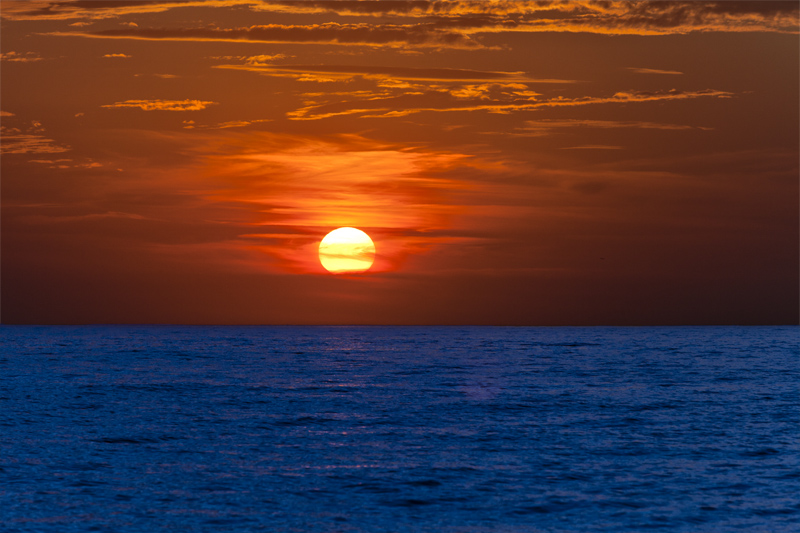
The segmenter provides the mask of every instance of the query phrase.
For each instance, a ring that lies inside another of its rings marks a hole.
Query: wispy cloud
[[[83,19],[98,20],[136,14],[165,12],[176,8],[196,6],[221,7],[225,5],[242,5],[246,2],[194,1],[137,1],[133,0],[117,1],[65,0],[12,0],[3,2],[2,18],[13,20],[62,20]]]
[[[318,65],[260,65],[246,64],[244,65],[219,65],[214,68],[241,70],[261,73],[267,75],[300,77],[310,74],[324,74],[335,79],[347,79],[355,75],[369,78],[384,79],[452,82],[459,81],[515,81],[545,83],[574,83],[576,80],[550,79],[540,79],[528,77],[524,72],[485,71],[465,69],[370,66]]]
[[[213,124],[198,124],[192,120],[183,121],[184,127],[186,129],[221,129],[240,128],[249,126],[255,124],[270,122],[273,120],[271,119],[252,119],[248,120],[237,120],[229,121]]]
[[[686,125],[681,124],[661,123],[642,121],[621,121],[599,120],[573,119],[545,119],[541,120],[530,120],[525,122],[525,126],[519,130],[527,132],[540,133],[548,132],[554,129],[569,128],[587,128],[610,129],[646,129],[669,130],[690,130],[695,129],[706,130],[710,130],[711,128]]]
[[[32,159],[27,162],[32,163],[48,165],[48,168],[55,169],[83,169],[98,168],[103,166],[102,164],[90,159],[80,162],[75,162],[73,159],[63,158],[61,159]]]
[[[362,227],[381,242],[375,269],[390,270],[409,253],[432,244],[420,230],[436,231],[448,226],[448,219],[462,207],[443,201],[451,189],[463,189],[471,186],[444,175],[457,166],[468,165],[471,158],[461,154],[377,142],[355,135],[311,137],[263,132],[228,132],[199,132],[191,135],[193,149],[198,155],[189,167],[171,172],[188,176],[187,187],[201,201],[237,213],[239,237],[236,247],[262,256],[260,268],[264,268],[264,257],[272,257],[280,269],[295,272],[322,272],[316,255],[319,241],[329,230],[342,226]]]
[[[641,68],[629,67],[627,69],[637,73],[646,74],[651,74],[674,75],[683,75],[683,72],[670,70],[664,70],[645,68]]]
[[[68,146],[59,144],[45,135],[45,129],[40,121],[35,120],[22,124],[16,119],[11,119],[11,123],[16,123],[17,127],[5,126],[0,126],[0,153],[7,154],[48,154],[63,153],[72,149]],[[3,116],[14,117],[12,113],[3,112]]]
[[[284,54],[277,54],[244,55],[233,55],[211,56],[207,59],[222,61],[241,61],[246,65],[265,66],[269,65],[274,61],[291,57]]]
[[[0,153],[7,154],[50,154],[67,152],[71,148],[57,144],[53,139],[48,138],[41,134],[37,133],[25,133],[16,128],[7,128],[4,126],[0,128]]]
[[[579,146],[564,147],[560,149],[571,150],[619,150],[623,148],[621,146],[609,145],[583,145]]]
[[[101,57],[108,58],[131,58],[132,56],[122,53],[114,53],[110,54],[106,54]]]
[[[29,215],[22,218],[24,222],[32,224],[58,224],[87,221],[109,219],[121,219],[144,220],[148,220],[148,218],[138,214],[132,213],[113,211],[98,213],[91,213],[76,215]]]
[[[288,118],[296,120],[312,120],[347,115],[359,115],[372,118],[385,118],[403,116],[424,111],[437,112],[458,112],[481,111],[504,114],[520,111],[528,111],[546,107],[567,107],[606,104],[613,104],[692,99],[703,97],[728,98],[734,95],[729,92],[714,90],[686,91],[670,90],[659,92],[632,91],[618,92],[608,97],[587,96],[574,98],[558,97],[547,99],[537,99],[533,97],[521,98],[511,93],[505,93],[503,98],[486,99],[456,98],[448,92],[434,91],[385,97],[375,97],[364,100],[348,101],[326,104],[312,104],[288,113]]]
[[[273,43],[299,43],[335,45],[363,45],[370,46],[474,49],[484,47],[468,35],[448,30],[443,30],[427,25],[361,24],[325,23],[306,25],[284,25],[280,24],[258,25],[240,28],[132,28],[91,31],[54,32],[49,35],[72,36],[94,38],[147,40],[158,41],[207,41]]]
[[[202,110],[211,105],[217,104],[216,102],[196,100],[129,100],[122,102],[117,102],[113,104],[103,105],[100,107],[109,108],[138,108],[147,111],[193,111]]]
[[[32,163],[47,164],[52,165],[62,163],[72,162],[74,160],[67,158],[63,158],[59,159],[32,159],[28,161]]]
[[[134,74],[134,77],[155,77],[163,79],[175,79],[180,77],[180,76],[172,74],[152,73],[149,73],[145,74]]]
[[[34,62],[43,60],[44,59],[34,52],[23,52],[23,53],[12,51],[8,51],[10,52],[0,53],[0,61],[15,62]]]

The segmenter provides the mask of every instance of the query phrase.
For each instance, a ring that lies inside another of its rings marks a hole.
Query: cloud
[[[44,60],[37,53],[33,52],[27,52],[21,53],[13,51],[9,51],[11,52],[0,53],[0,61],[15,62],[32,62]]]
[[[32,159],[28,161],[33,163],[50,164],[54,164],[74,161],[71,159],[57,159],[53,160],[49,159]]]
[[[229,121],[208,125],[198,124],[192,120],[183,121],[184,129],[225,129],[246,127],[255,124],[270,122],[273,120],[271,119],[253,119],[249,120],[239,120]]]
[[[98,168],[103,166],[102,164],[89,159],[83,162],[74,162],[73,159],[57,159],[53,160],[49,159],[30,159],[29,163],[45,164],[52,169],[81,169]]]
[[[505,92],[498,94],[492,99],[468,99],[456,98],[447,91],[427,91],[419,93],[382,97],[373,97],[365,100],[349,101],[324,104],[312,104],[287,113],[287,117],[294,120],[312,120],[347,115],[361,115],[365,118],[385,118],[403,116],[424,111],[437,112],[454,112],[481,111],[504,114],[520,111],[529,111],[546,107],[567,107],[591,105],[692,99],[703,97],[728,98],[733,96],[732,93],[716,90],[683,91],[673,90],[658,92],[634,91],[618,92],[608,97],[587,96],[574,98],[558,97],[539,100],[534,97],[521,98],[512,92]]]
[[[607,145],[583,145],[579,146],[565,147],[560,149],[568,149],[573,150],[577,149],[600,150],[618,150],[623,148],[621,146]]]
[[[115,29],[93,31],[53,32],[48,35],[73,36],[93,38],[180,41],[209,41],[275,43],[295,43],[400,47],[451,48],[473,49],[484,47],[469,36],[456,32],[441,30],[425,25],[361,24],[332,23],[305,25],[291,25],[271,24],[229,29],[217,28],[137,28]]]
[[[106,108],[138,108],[147,111],[159,110],[162,111],[193,111],[202,110],[211,105],[217,104],[216,102],[196,100],[128,100],[126,101],[100,106]]]
[[[133,77],[155,77],[163,79],[175,79],[180,77],[180,76],[172,74],[149,73],[144,74],[138,73],[133,75],[135,76]]]
[[[575,83],[575,80],[550,79],[541,79],[531,78],[520,72],[484,71],[465,69],[369,66],[317,65],[220,65],[216,68],[252,71],[268,75],[300,77],[310,74],[324,74],[333,77],[330,79],[346,79],[356,75],[372,78],[385,79],[451,82],[458,81],[518,81],[542,83]]]
[[[652,74],[675,75],[683,75],[683,72],[670,70],[661,70],[657,69],[641,68],[629,67],[627,69],[637,73],[646,74]]]
[[[245,58],[246,63],[256,65],[265,64],[276,60],[285,58],[286,56],[283,54],[275,54],[271,55],[263,54],[262,55],[250,56]]]
[[[445,2],[405,0],[387,2],[375,1],[286,1],[253,3],[252,10],[277,10],[280,5],[305,13],[333,13],[346,16],[388,16],[423,19],[439,26],[471,28],[475,31],[508,31],[589,32],[613,34],[658,34],[685,33],[693,31],[754,31],[798,33],[798,4],[794,2],[742,2],[720,1],[712,2],[675,1],[635,2],[625,0],[607,1],[582,0],[557,2],[532,0],[519,0],[515,1],[493,0],[482,1],[458,0]]]
[[[138,214],[132,213],[113,211],[108,211],[101,213],[92,213],[76,215],[30,215],[22,217],[21,220],[30,224],[60,224],[95,220],[110,219],[121,219],[144,220],[150,220],[146,217]]]
[[[10,117],[15,116],[15,114],[10,112],[4,111],[0,111],[0,116],[6,117]]]
[[[3,17],[12,20],[60,20],[83,19],[99,20],[146,13],[158,13],[180,8],[218,8],[242,6],[258,11],[300,14],[312,14],[336,12],[352,15],[395,14],[404,12],[411,15],[425,14],[427,10],[407,9],[414,4],[423,4],[427,6],[431,2],[369,2],[341,2],[337,3],[321,2],[275,2],[271,0],[216,0],[142,1],[121,1],[17,0],[7,0],[3,7]],[[394,5],[393,9],[387,10],[388,5]]]
[[[360,227],[381,242],[375,271],[393,270],[405,257],[441,242],[453,216],[465,208],[453,196],[453,191],[465,191],[478,185],[463,182],[454,168],[470,167],[474,158],[463,154],[371,140],[357,135],[306,136],[236,129],[175,132],[168,137],[178,143],[172,147],[186,156],[176,165],[143,168],[147,174],[165,177],[138,184],[140,193],[148,192],[143,203],[106,205],[102,211],[133,212],[169,221],[168,231],[149,231],[144,237],[149,242],[161,242],[191,222],[197,226],[188,242],[217,242],[235,249],[249,258],[247,268],[323,274],[317,258],[318,241],[330,230],[342,226]],[[115,188],[139,175],[130,170],[106,185]],[[160,195],[177,196],[177,201],[153,203],[149,200]],[[239,260],[214,254],[226,263]],[[160,135],[152,141],[164,145],[165,137]]]
[[[54,140],[50,139],[38,134],[24,133],[15,128],[10,128],[2,127],[0,134],[2,141],[0,144],[0,153],[7,154],[50,154],[68,152],[70,148],[56,144]]]
[[[72,150],[67,146],[63,146],[58,144],[52,139],[45,137],[45,129],[38,120],[33,120],[26,126],[16,127],[0,126],[0,153],[7,154],[37,154],[60,153]],[[15,115],[7,113],[2,116],[11,117]],[[12,122],[18,120],[12,118]]]
[[[699,31],[748,31],[798,33],[798,3],[787,1],[740,2],[736,1],[656,1],[652,2],[620,0],[599,1],[581,0],[558,2],[534,0],[475,0],[428,1],[424,0],[360,1],[338,0],[307,1],[253,0],[162,1],[35,1],[5,2],[2,17],[11,20],[28,20],[37,19],[60,20],[83,19],[95,20],[147,13],[157,13],[177,9],[242,7],[260,12],[303,14],[335,14],[340,16],[374,18],[402,18],[427,24],[429,30],[447,28],[453,36],[469,39],[469,33],[507,31],[587,32],[611,34],[647,34],[658,35]]]
[[[115,53],[111,54],[106,54],[101,57],[108,58],[131,58],[132,56],[122,53]]]
[[[271,55],[265,54],[250,56],[245,55],[233,56],[229,55],[223,56],[211,56],[209,59],[217,60],[240,61],[253,65],[264,65],[276,60],[286,58],[286,54],[273,54]]]
[[[3,2],[2,18],[13,20],[61,20],[84,19],[97,20],[135,14],[165,12],[176,8],[208,6],[220,7],[226,5],[240,5],[246,3],[242,1],[232,2],[208,1],[173,1],[169,2],[151,1],[139,1],[121,0],[117,1],[79,0],[74,1],[64,0],[25,0],[15,1]]]
[[[579,128],[620,129],[647,129],[670,130],[690,130],[695,129],[706,130],[710,130],[711,128],[677,124],[663,123],[658,123],[643,121],[621,121],[599,120],[573,119],[545,119],[541,120],[531,120],[525,122],[525,127],[518,129],[521,131],[539,134],[543,134],[554,129],[565,128]]]

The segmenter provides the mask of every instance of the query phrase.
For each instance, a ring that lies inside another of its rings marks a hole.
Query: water
[[[0,527],[5,532],[309,531],[316,532],[481,532],[800,531],[800,327],[633,328],[239,327],[5,327],[0,328]]]

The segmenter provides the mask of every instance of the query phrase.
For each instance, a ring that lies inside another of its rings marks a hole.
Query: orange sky
[[[2,219],[2,322],[11,323],[380,324],[773,324],[798,322],[798,177],[800,48],[798,2],[705,2],[305,1],[213,0],[205,1],[1,1]],[[359,227],[373,238],[378,252],[372,270],[358,275],[332,276],[318,263],[317,246],[324,235],[339,226]]]

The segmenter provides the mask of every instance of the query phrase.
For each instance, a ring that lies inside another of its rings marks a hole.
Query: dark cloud
[[[323,42],[384,44],[390,42],[440,46],[475,47],[472,33],[513,31],[530,32],[586,32],[612,34],[640,33],[651,34],[685,33],[695,31],[749,31],[798,33],[800,3],[785,1],[729,1],[711,2],[689,1],[579,1],[549,2],[520,0],[515,2],[437,1],[307,1],[219,0],[208,2],[186,0],[166,2],[46,2],[40,1],[4,3],[3,17],[11,20],[49,19],[56,20],[113,18],[132,14],[164,12],[177,8],[220,8],[241,6],[255,11],[306,14],[334,13],[341,16],[364,17],[389,17],[417,19],[420,23],[393,26],[384,24],[342,25],[336,35],[318,36],[319,41],[303,33],[312,26],[278,26],[252,27],[253,35],[248,35],[248,29],[212,30],[212,34],[196,34],[204,30],[183,30],[190,33],[179,35],[140,34],[138,38],[175,39],[243,40],[261,42]],[[258,28],[269,28],[272,34],[257,36]],[[364,28],[369,28],[369,36],[363,37]],[[402,38],[400,32],[408,32],[408,39]],[[332,30],[327,24],[322,32]],[[129,33],[116,36],[135,37]],[[175,33],[181,30],[161,30]]]
[[[632,14],[672,13],[677,14],[686,19],[699,15],[710,14],[755,15],[772,16],[782,14],[797,14],[800,9],[798,2],[788,1],[719,1],[715,2],[681,1],[662,1],[638,2],[631,2],[629,7]]]
[[[707,31],[781,31],[797,33],[800,3],[785,1],[730,1],[706,2],[692,1],[569,1],[561,2],[520,0],[515,2],[435,1],[299,1],[287,0],[273,3],[308,12],[314,10],[345,15],[397,16],[425,18],[431,25],[442,28],[484,28],[499,31],[510,29],[521,31],[595,31],[614,34],[614,30],[634,30],[669,33],[698,30]],[[260,4],[255,9],[270,9]]]
[[[777,13],[792,13],[798,10],[797,2],[783,1],[718,1],[714,2],[680,1],[649,1],[642,2],[618,1],[551,1],[525,0],[490,2],[477,2],[473,0],[312,0],[276,0],[267,3],[289,6],[305,11],[320,10],[327,12],[370,15],[387,14],[411,15],[484,14],[530,14],[542,12],[605,12],[622,9],[632,13],[672,12],[677,10],[690,12],[740,14],[756,14],[769,15]],[[268,2],[253,2],[259,9],[268,9],[263,4]]]
[[[75,32],[55,33],[59,35],[70,35],[99,38],[109,38],[151,40],[226,41],[306,43],[317,43],[351,45],[376,45],[463,48],[478,48],[482,46],[470,37],[459,33],[442,31],[422,25],[354,24],[325,23],[310,25],[283,25],[275,24],[226,29],[218,28],[133,28],[113,29],[88,32]]]
[[[17,12],[17,15],[21,17],[45,17],[57,15],[63,12],[73,12],[78,10],[103,9],[115,9],[123,7],[138,6],[150,3],[145,1],[59,1],[55,2],[20,2],[29,6],[37,6],[36,9],[31,9]]]
[[[86,18],[91,19],[111,18],[130,13],[160,12],[179,7],[186,6],[199,3],[183,0],[175,0],[168,2],[130,1],[80,1],[11,0],[3,3],[3,18],[18,20],[47,19],[52,20],[66,20]]]
[[[384,14],[402,14],[407,15],[413,13],[427,13],[434,11],[436,4],[441,5],[441,2],[422,0],[381,0],[353,1],[349,0],[337,1],[324,0],[318,1],[294,1],[290,0],[282,1],[278,0],[275,4],[293,7],[304,10],[316,9],[336,13],[357,13],[365,15]]]

